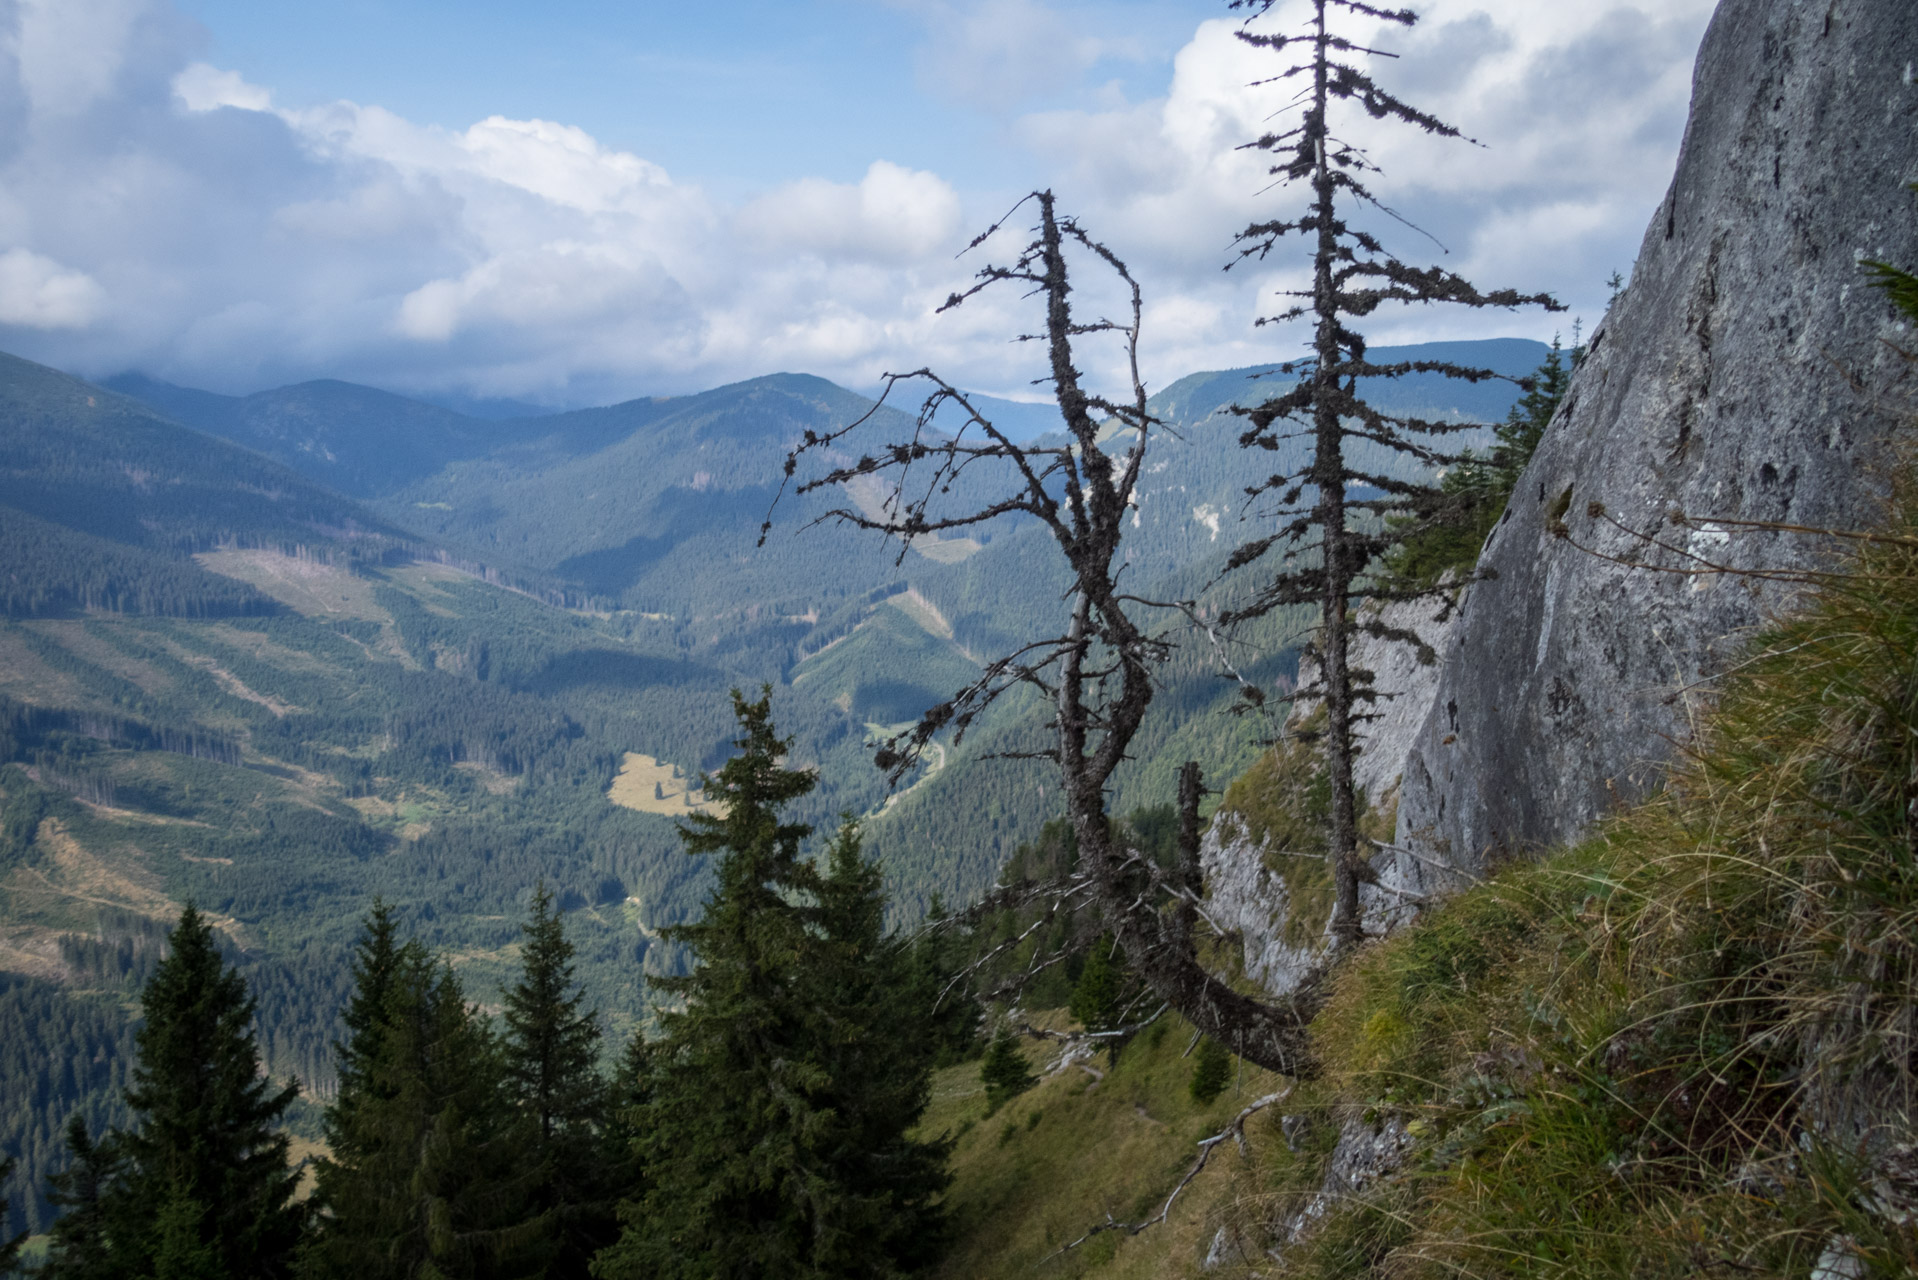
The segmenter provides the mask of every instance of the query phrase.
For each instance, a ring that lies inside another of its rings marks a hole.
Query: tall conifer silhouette
[[[535,892],[530,919],[523,927],[521,978],[505,995],[505,1057],[507,1088],[530,1123],[534,1138],[528,1161],[539,1168],[536,1202],[556,1215],[551,1276],[582,1275],[590,1255],[616,1237],[609,1189],[601,1175],[600,1132],[608,1092],[597,1070],[601,1035],[597,1011],[585,1008],[585,994],[575,979],[574,946],[567,938],[550,890],[542,883]]]
[[[263,1074],[252,1026],[254,1007],[242,976],[224,961],[206,919],[189,903],[168,940],[169,951],[142,992],[143,1025],[137,1035],[138,1058],[126,1099],[135,1119],[131,1130],[93,1139],[77,1116],[67,1130],[75,1166],[54,1180],[54,1202],[68,1211],[56,1225],[44,1275],[79,1280],[129,1275],[269,1278],[288,1274],[306,1214],[292,1200],[299,1174],[288,1166],[289,1140],[281,1130],[284,1115],[299,1091],[295,1083],[274,1089]]]
[[[680,1005],[659,1009],[660,1040],[633,1049],[618,1088],[629,1100],[623,1122],[633,1136],[640,1185],[618,1210],[626,1231],[592,1265],[601,1280],[710,1280],[767,1276],[812,1280],[895,1277],[926,1259],[937,1228],[943,1146],[906,1137],[924,1107],[932,1049],[924,1014],[911,1011],[905,949],[883,935],[880,876],[860,858],[856,834],[842,830],[824,873],[800,855],[812,827],[782,820],[782,811],[817,785],[813,772],[782,767],[791,742],[776,736],[767,695],[751,703],[734,693],[740,748],[705,788],[722,812],[693,814],[680,832],[688,854],[719,854],[714,891],[699,922],[673,927],[666,935],[689,946],[697,959],[691,974],[652,983]]]

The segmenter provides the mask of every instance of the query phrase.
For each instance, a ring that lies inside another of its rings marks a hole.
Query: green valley
[[[8,1114],[0,1144],[23,1156],[6,1190],[19,1226],[43,1231],[50,1218],[43,1191],[69,1111],[112,1120],[129,995],[151,970],[165,926],[190,899],[220,928],[259,999],[265,1065],[328,1098],[347,955],[360,915],[377,894],[487,1002],[513,966],[524,902],[547,884],[578,946],[581,981],[616,1032],[647,1016],[647,976],[682,972],[686,959],[658,930],[698,917],[711,880],[677,849],[689,782],[728,757],[731,689],[771,686],[778,725],[822,783],[794,814],[827,830],[840,811],[863,816],[899,921],[915,919],[934,896],[966,903],[992,885],[1005,858],[1057,811],[1037,763],[991,757],[1031,745],[1037,710],[1012,702],[892,793],[871,763],[872,743],[976,675],[981,661],[1045,630],[1064,583],[1027,526],[901,551],[825,523],[831,502],[777,497],[783,454],[807,430],[826,430],[866,411],[871,402],[817,378],[779,375],[698,395],[536,418],[481,421],[347,384],[317,384],[233,400],[129,377],[113,392],[10,357],[0,362],[0,541],[8,590],[0,630],[0,833],[0,1016],[48,1026],[45,1064],[13,1063],[6,1084],[40,1100]],[[1239,371],[1186,378],[1160,397],[1178,427],[1135,513],[1137,571],[1165,593],[1197,594],[1232,541],[1241,464],[1229,404],[1266,388]],[[1251,762],[1268,725],[1212,713],[1235,695],[1195,649],[1180,659],[1124,790],[1128,807],[1166,800],[1176,762],[1191,756],[1224,778]],[[1253,676],[1283,685],[1292,665],[1277,624]],[[1541,348],[1483,344],[1520,373]],[[1460,401],[1458,413],[1488,419],[1503,405]],[[622,775],[644,794],[615,804]]]

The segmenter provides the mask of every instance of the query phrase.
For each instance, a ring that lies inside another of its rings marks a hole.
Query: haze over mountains
[[[730,689],[768,685],[794,760],[820,768],[823,784],[796,816],[819,824],[862,813],[902,916],[979,895],[1010,851],[1053,814],[1042,770],[985,756],[1026,742],[1033,712],[1014,700],[961,746],[945,743],[904,793],[890,796],[871,762],[871,740],[954,691],[987,658],[1052,626],[1064,579],[1039,527],[1017,523],[901,548],[818,521],[833,505],[882,501],[879,491],[775,497],[787,449],[872,409],[871,400],[815,376],[779,373],[693,395],[524,417],[481,417],[343,382],[314,382],[231,398],[127,374],[99,387],[11,356],[0,359],[0,1002],[48,1009],[50,1060],[71,1079],[0,1138],[28,1154],[9,1191],[23,1224],[44,1227],[43,1162],[76,1103],[101,1122],[117,1107],[98,1037],[124,1034],[124,992],[151,966],[157,926],[192,897],[236,940],[260,1005],[268,1067],[329,1087],[328,1049],[356,920],[377,893],[396,905],[408,928],[449,953],[483,999],[510,962],[526,895],[542,880],[560,895],[591,997],[619,1027],[643,1012],[643,977],[683,963],[656,930],[698,912],[708,880],[679,850],[674,820],[696,797],[664,784],[716,765],[731,749]],[[1153,399],[1165,420],[1127,550],[1143,590],[1195,595],[1241,536],[1245,491],[1275,460],[1243,454],[1229,406],[1270,395],[1278,374],[1239,369],[1180,378]],[[1173,764],[1191,755],[1222,779],[1248,764],[1266,727],[1253,718],[1204,715],[1234,695],[1195,648],[1176,661],[1118,798],[1122,810],[1169,800]],[[1483,423],[1503,416],[1512,388],[1408,377],[1383,398],[1388,406]],[[1538,366],[1544,346],[1515,340],[1376,352],[1382,358],[1462,358],[1517,377]],[[1256,678],[1281,682],[1292,666],[1282,619],[1247,660]],[[1007,409],[1032,433],[1050,421],[1044,406]],[[903,433],[911,417],[890,406],[877,412]],[[977,499],[983,476],[950,499]]]

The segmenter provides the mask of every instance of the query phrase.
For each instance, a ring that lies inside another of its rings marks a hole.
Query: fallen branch
[[[1192,1166],[1174,1188],[1157,1214],[1137,1224],[1116,1221],[1108,1213],[1106,1222],[1097,1226],[1047,1257],[1048,1261],[1084,1244],[1098,1235],[1109,1231],[1120,1230],[1132,1236],[1166,1221],[1177,1198],[1205,1168],[1213,1151],[1230,1137],[1245,1154],[1244,1125],[1251,1116],[1289,1096],[1292,1086],[1259,1098],[1239,1112],[1223,1130],[1199,1143],[1199,1155]]]
[[[1417,861],[1465,878],[1474,882],[1480,881],[1482,877],[1471,871],[1429,856],[1421,854],[1409,848],[1374,839],[1369,842],[1382,850],[1402,854]]]
[[[1029,1038],[1058,1040],[1068,1045],[1084,1041],[1129,1038],[1149,1026],[1168,1011],[1170,1005],[1162,1003],[1154,1013],[1139,1022],[1106,1031],[1059,1032],[1037,1027],[1027,1022],[1019,1022],[1014,1029]]]

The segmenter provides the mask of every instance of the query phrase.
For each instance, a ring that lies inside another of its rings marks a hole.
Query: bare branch
[[[802,484],[801,492],[882,475],[892,487],[880,513],[840,508],[828,517],[902,540],[975,525],[1012,513],[1036,516],[1047,530],[1071,574],[1064,635],[1028,642],[1010,655],[988,662],[972,682],[880,747],[875,759],[897,783],[938,735],[950,730],[956,743],[984,710],[1016,688],[1032,688],[1052,707],[1052,757],[1059,769],[1084,877],[1069,890],[1070,902],[1094,904],[1148,988],[1200,1028],[1241,1046],[1242,1057],[1296,1075],[1314,1070],[1303,1030],[1322,998],[1317,979],[1283,1002],[1267,1003],[1241,993],[1205,969],[1196,952],[1198,923],[1222,932],[1205,910],[1196,853],[1198,796],[1204,791],[1195,765],[1181,779],[1181,868],[1171,876],[1117,837],[1105,805],[1113,773],[1125,760],[1153,698],[1158,671],[1174,652],[1170,638],[1146,623],[1162,607],[1119,590],[1126,519],[1156,428],[1139,362],[1143,291],[1121,258],[1071,218],[1058,216],[1051,192],[1037,192],[1038,227],[1010,265],[982,268],[972,289],[948,301],[954,307],[995,284],[1018,282],[1043,304],[1048,377],[1069,441],[1061,447],[1015,445],[965,394],[926,369],[888,379],[887,391],[908,378],[931,386],[908,438],[831,465]],[[1130,299],[1126,316],[1088,322],[1073,315],[1068,253],[1082,255],[1119,282]],[[961,512],[932,510],[931,502],[963,468],[992,465],[1010,473],[1007,495]],[[1119,396],[1089,388],[1074,356],[1074,342],[1094,337],[1123,342],[1128,385]],[[790,472],[806,454],[844,446],[874,420],[871,413],[840,431],[809,435],[788,458]],[[1035,922],[954,978],[955,985],[1032,937],[1042,922]],[[965,418],[953,435],[932,430],[933,416],[950,404]],[[1052,962],[1034,954],[1027,973]],[[1060,896],[1048,909],[1047,918],[1069,899]]]
[[[1138,1223],[1119,1222],[1111,1218],[1064,1246],[1045,1260],[1060,1256],[1084,1244],[1098,1235],[1115,1230],[1134,1235],[1166,1221],[1177,1199],[1205,1168],[1214,1150],[1230,1138],[1244,1152],[1244,1125],[1255,1114],[1285,1099],[1292,1092],[1292,1086],[1283,1089],[1259,1098],[1238,1113],[1228,1125],[1218,1133],[1200,1141],[1198,1157],[1169,1195],[1157,1214]]]

